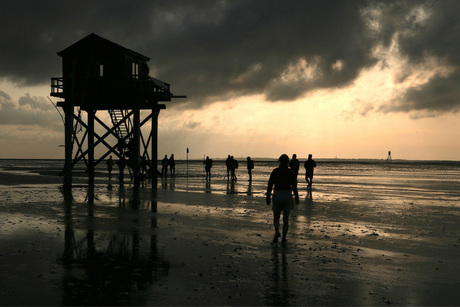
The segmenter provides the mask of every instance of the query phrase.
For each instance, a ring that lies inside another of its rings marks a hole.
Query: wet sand
[[[0,305],[361,305],[459,305],[460,259],[460,195],[451,187],[448,194],[440,188],[416,189],[409,184],[403,188],[356,188],[336,183],[316,184],[310,197],[301,184],[301,204],[293,210],[287,246],[272,245],[272,214],[263,197],[265,178],[256,178],[252,184],[242,180],[232,185],[223,178],[213,178],[209,185],[201,178],[167,180],[155,192],[150,185],[136,189],[128,183],[122,187],[115,181],[97,181],[93,191],[74,180],[73,200],[66,203],[59,188],[60,178],[17,174],[13,177],[0,172],[0,245]]]

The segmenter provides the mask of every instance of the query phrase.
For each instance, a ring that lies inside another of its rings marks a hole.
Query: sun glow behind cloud
[[[439,159],[440,152],[444,152],[443,159],[455,159],[460,148],[458,142],[449,143],[449,139],[458,138],[460,125],[454,115],[445,114],[437,118],[418,118],[417,112],[413,112],[411,118],[405,113],[390,112],[389,105],[398,103],[398,99],[407,88],[419,84],[423,84],[436,75],[449,74],[451,69],[440,60],[434,58],[410,69],[405,60],[393,51],[398,49],[394,46],[387,51],[378,50],[382,61],[370,69],[363,70],[354,83],[346,87],[326,90],[317,90],[302,98],[292,102],[267,102],[262,95],[246,96],[227,101],[217,102],[201,109],[177,111],[173,108],[165,111],[160,115],[160,149],[164,148],[165,154],[182,149],[168,146],[168,141],[176,135],[185,135],[182,147],[193,147],[196,159],[205,154],[216,157],[225,157],[228,153],[237,156],[276,157],[281,153],[296,154],[301,157],[306,157],[310,152],[319,157],[355,158],[359,157],[376,158],[386,158],[387,150],[392,150],[395,156],[404,159]],[[309,69],[305,62],[300,60],[298,67],[292,67],[283,77],[288,79],[299,78],[303,69]],[[442,127],[451,132],[443,135],[434,127]]]

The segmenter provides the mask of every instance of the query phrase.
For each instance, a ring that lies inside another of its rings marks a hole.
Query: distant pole
[[[391,151],[388,151],[388,153],[387,162],[390,163],[392,162],[391,153]]]
[[[188,172],[189,168],[188,161],[189,150],[188,146],[186,152],[186,156],[187,170],[187,178],[188,176]]]

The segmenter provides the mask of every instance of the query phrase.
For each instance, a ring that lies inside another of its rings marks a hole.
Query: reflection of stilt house
[[[149,58],[112,42],[94,34],[90,34],[57,54],[62,57],[63,77],[51,79],[51,96],[65,99],[58,104],[65,112],[65,152],[64,187],[71,188],[71,174],[73,166],[82,160],[87,164],[90,185],[94,182],[94,167],[110,155],[126,162],[132,171],[135,183],[138,183],[142,160],[153,167],[155,182],[154,187],[156,187],[157,138],[158,116],[161,109],[165,109],[165,105],[158,102],[171,101],[171,98],[180,98],[170,93],[170,85],[162,81],[150,77],[147,62]],[[107,151],[96,161],[94,150],[97,145],[104,145]],[[151,128],[148,137],[143,137],[141,127],[150,122]],[[95,132],[95,121],[100,127],[105,132],[101,135]],[[110,123],[103,122],[104,115],[110,119]],[[77,146],[75,156],[73,151],[74,145]],[[86,112],[86,122],[82,113]],[[76,134],[81,130],[83,134]]]
[[[145,305],[146,292],[151,285],[167,276],[170,268],[169,261],[159,252],[156,232],[157,218],[153,213],[148,219],[142,219],[149,205],[154,213],[157,204],[145,202],[141,203],[136,193],[132,197],[134,203],[133,207],[118,208],[126,214],[120,214],[117,219],[110,215],[98,219],[98,224],[94,219],[94,191],[90,190],[88,194],[88,215],[86,219],[82,216],[75,217],[72,212],[72,201],[66,203],[64,249],[62,260],[64,272],[62,279],[62,305],[93,305],[98,306]]]

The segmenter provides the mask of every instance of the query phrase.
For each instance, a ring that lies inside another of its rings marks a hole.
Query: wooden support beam
[[[133,118],[133,135],[132,142],[134,142],[133,146],[130,148],[132,149],[131,156],[131,160],[133,167],[134,184],[137,188],[138,187],[140,183],[140,147],[140,109],[136,109],[132,111],[134,111]]]
[[[110,133],[108,133],[104,134],[104,137],[99,136],[98,134],[94,132],[94,137],[98,138],[96,139],[98,140],[94,143],[94,147],[101,143],[103,143],[108,149],[112,148],[113,147],[104,140]],[[82,153],[83,154],[78,157],[77,156],[73,162],[74,165],[78,162],[88,154],[88,149]],[[85,123],[80,119],[78,119],[80,124],[87,130],[88,130],[88,125]]]
[[[94,120],[96,111],[90,110],[87,111],[88,117],[88,129],[87,127],[88,135],[88,166],[87,170],[89,179],[89,185],[92,186],[94,185],[94,148],[95,150],[94,137],[95,133],[94,126]]]
[[[160,111],[163,108],[159,106],[161,106],[166,107],[163,105],[158,105],[152,109],[151,118],[151,125],[152,147],[152,187],[153,189],[157,189],[158,181],[158,171],[157,167],[158,155],[158,118]]]
[[[144,156],[147,157],[147,161],[150,161],[150,159],[148,151],[148,147],[150,143],[151,139],[151,133],[150,131],[149,136],[147,140],[147,143],[146,143],[142,134],[141,132],[141,138],[143,145],[144,149],[142,154],[143,158]]]
[[[87,134],[87,130],[85,130],[84,134],[81,140],[82,141],[79,141],[76,133],[74,134],[74,138],[73,140],[78,146],[74,159],[72,163],[72,168],[74,167],[76,163],[75,161],[79,162],[78,161],[82,158],[76,158],[79,157],[79,153],[81,153],[81,156],[84,160],[86,167],[88,167],[88,162],[86,159],[86,158],[83,153],[83,145],[85,141]]]
[[[75,125],[72,124],[72,143],[77,144],[77,150],[74,158],[71,162],[72,169],[82,158],[86,165],[88,173],[90,185],[94,184],[94,171],[95,167],[111,154],[121,158],[117,149],[118,144],[111,145],[106,141],[107,137],[112,136],[118,140],[119,136],[116,132],[119,127],[127,122],[128,129],[127,134],[121,139],[124,141],[131,139],[134,143],[132,160],[131,163],[134,174],[135,184],[139,184],[139,175],[141,166],[140,159],[144,157],[149,161],[153,172],[154,181],[156,181],[157,171],[157,167],[158,117],[160,110],[165,108],[164,105],[158,105],[141,121],[140,114],[140,110],[132,110],[123,115],[123,118],[116,122],[113,127],[110,127],[96,116],[96,111],[87,110],[87,114],[88,122],[86,123],[79,115],[72,113],[72,122],[75,121]],[[100,144],[104,144],[108,150],[96,161],[94,156],[95,148]],[[144,136],[141,129],[150,120],[153,124],[147,139]],[[106,131],[102,136],[98,135],[95,131],[95,122],[99,123]],[[83,136],[79,139],[76,129],[77,130],[78,125],[82,127],[84,131]],[[152,153],[150,157],[148,145],[152,145]],[[85,151],[84,147],[85,141],[87,141],[88,147]],[[132,116],[133,122],[130,121]]]
[[[72,164],[73,142],[72,138],[73,136],[73,124],[75,97],[75,82],[74,84],[75,76],[75,69],[76,63],[72,60],[71,79],[72,81],[70,85],[70,99],[66,99],[66,105],[63,109],[65,114],[65,152],[64,175],[63,189],[64,191],[64,197],[67,201],[72,198]]]

